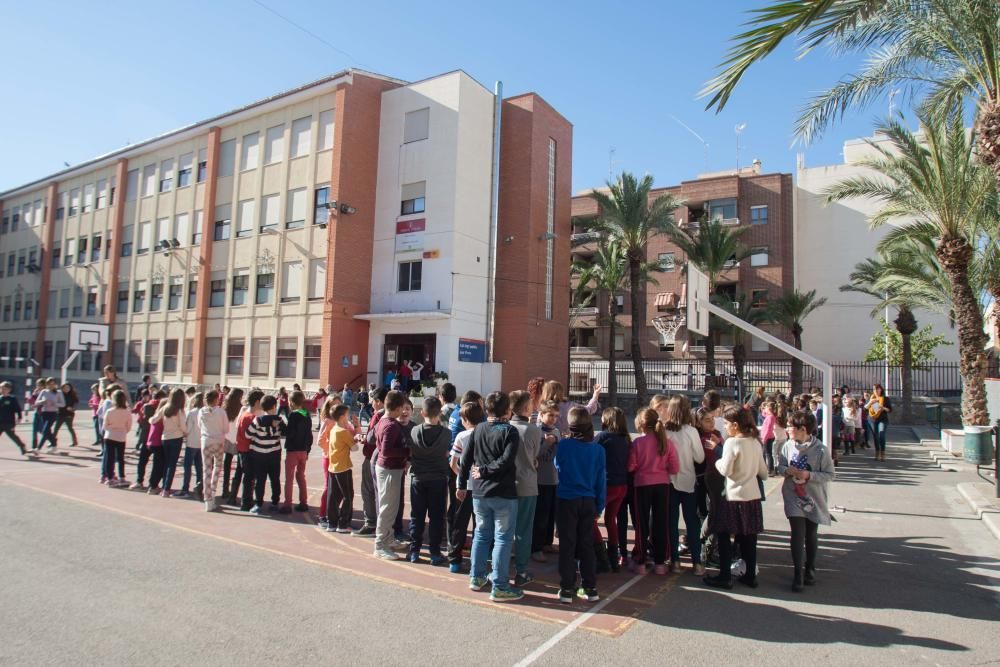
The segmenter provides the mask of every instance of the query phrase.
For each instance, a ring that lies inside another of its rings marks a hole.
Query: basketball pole
[[[78,356],[80,352],[79,350],[74,350],[70,356],[65,361],[61,368],[61,373],[60,386],[66,383],[67,379],[67,373],[68,369]]]

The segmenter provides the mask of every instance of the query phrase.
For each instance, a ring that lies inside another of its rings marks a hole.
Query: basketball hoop
[[[686,316],[682,313],[678,313],[677,315],[669,316],[664,315],[656,317],[652,320],[653,325],[660,335],[663,346],[673,346],[676,341],[676,335],[678,331],[686,322]]]

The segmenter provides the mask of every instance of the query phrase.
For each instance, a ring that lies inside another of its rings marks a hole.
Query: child
[[[429,536],[428,549],[431,565],[441,566],[447,561],[441,552],[445,526],[445,517],[448,498],[448,481],[449,475],[448,454],[451,447],[450,430],[440,423],[441,403],[436,397],[425,398],[422,414],[424,422],[412,428],[410,442],[410,499],[411,505],[409,531],[410,542],[408,560],[413,563],[419,562],[424,533],[425,521],[429,522]]]
[[[109,388],[102,391],[100,404],[97,410],[98,434],[101,447],[99,458],[102,462],[105,456],[104,441],[105,435],[103,425],[105,413],[115,406],[112,399],[113,392],[117,389]],[[124,482],[123,465],[119,476]]]
[[[163,489],[160,496],[167,498],[172,496],[172,483],[175,475],[178,458],[186,435],[186,419],[185,410],[186,398],[183,389],[176,388],[171,391],[167,402],[162,403],[156,414],[151,420],[151,428],[160,425],[162,429],[160,447],[163,453]]]
[[[776,404],[772,401],[765,401],[761,407],[761,413],[763,416],[763,421],[760,430],[761,435],[760,438],[770,476],[775,476],[773,451],[775,418]]]
[[[604,449],[607,478],[606,500],[607,506],[604,517],[607,534],[607,552],[609,568],[614,572],[618,572],[625,555],[625,542],[624,537],[626,526],[618,527],[618,514],[626,495],[628,475],[628,462],[631,440],[624,412],[619,408],[607,408],[602,412],[601,421],[603,430],[596,435],[595,441]],[[595,517],[594,526],[594,536],[598,545],[603,541]]]
[[[196,477],[195,495],[202,501],[203,479],[203,472],[200,429],[198,422],[199,411],[204,407],[204,393],[198,392],[189,398],[185,420],[186,424],[185,445],[185,451],[183,463],[183,476],[182,487],[176,496],[183,497],[189,495],[192,467],[195,469]]]
[[[26,448],[23,442],[15,432],[15,426],[22,416],[22,411],[16,396],[12,395],[13,385],[10,381],[6,381],[0,384],[0,434],[6,434],[15,444],[22,455],[26,455]]]
[[[698,431],[692,424],[692,412],[689,400],[683,393],[671,397],[666,404],[656,409],[657,413],[669,439],[674,445],[678,460],[678,471],[671,474],[668,496],[668,543],[670,551],[670,568],[673,573],[680,573],[680,540],[679,521],[683,513],[686,532],[686,544],[690,545],[689,552],[692,562],[694,575],[703,576],[705,572],[701,562],[700,537],[700,523],[697,510],[697,499],[695,494],[696,474],[695,465],[704,461],[704,451]]]
[[[567,605],[573,601],[578,561],[582,586],[575,594],[589,602],[599,601],[596,585],[596,576],[593,527],[594,521],[605,510],[606,490],[606,471],[604,449],[593,442],[594,434],[590,412],[586,408],[577,406],[570,409],[567,420],[571,437],[560,441],[555,458],[555,465],[560,474],[557,490],[557,522],[560,539],[559,556],[560,587],[559,601]]]
[[[306,466],[313,441],[311,418],[305,408],[305,394],[300,391],[293,391],[289,398],[290,410],[285,431],[285,493],[284,504],[281,509],[282,514],[291,513],[294,484],[298,483],[299,493],[299,502],[294,509],[300,512],[308,511],[308,492],[306,480]]]
[[[76,447],[78,444],[78,440],[74,425],[76,406],[79,401],[78,396],[71,383],[68,382],[61,385],[59,389],[63,395],[64,405],[59,408],[56,422],[53,431],[53,435],[57,436],[61,427],[65,425],[71,436],[71,442],[70,447]]]
[[[354,491],[352,465],[350,453],[358,449],[351,432],[348,428],[350,411],[346,405],[341,404],[334,406],[327,420],[332,420],[334,424],[330,430],[327,473],[327,498],[325,504],[329,519],[325,531],[346,534],[352,534],[351,522],[353,511],[353,501]],[[327,399],[327,405],[331,405],[333,400]]]
[[[851,454],[856,453],[855,448],[855,444],[861,433],[861,420],[857,400],[853,396],[848,396],[844,401],[843,409],[844,427],[844,431],[842,437],[845,455],[849,450]]]
[[[786,431],[788,420],[788,410],[784,401],[779,399],[775,403],[775,407],[773,433],[772,455],[775,462],[788,437]]]
[[[278,401],[272,396],[266,396],[261,400],[260,407],[263,413],[255,417],[247,429],[247,436],[250,442],[249,467],[255,476],[254,504],[250,510],[251,514],[259,515],[263,510],[263,500],[266,483],[270,479],[271,493],[271,511],[278,511],[280,498],[281,444],[280,438],[283,436],[284,424],[276,414]]]
[[[558,473],[553,463],[559,439],[558,422],[560,417],[559,404],[554,401],[543,401],[539,408],[539,426],[542,433],[542,439],[539,447],[537,475],[538,483],[538,495],[533,530],[531,558],[537,562],[546,562],[545,553],[559,553],[552,545],[554,540],[556,488],[558,484]]]
[[[45,388],[38,395],[35,402],[36,408],[41,412],[41,428],[42,434],[38,444],[37,451],[41,450],[47,440],[49,443],[49,450],[54,451],[58,444],[53,429],[58,418],[59,410],[65,406],[64,395],[58,389],[57,381],[50,377],[45,380]]]
[[[668,498],[670,475],[676,474],[679,469],[679,459],[673,443],[669,439],[655,409],[647,408],[639,411],[636,420],[636,428],[642,435],[633,441],[629,456],[628,469],[635,474],[634,488],[636,505],[639,511],[639,523],[636,527],[636,543],[633,553],[632,571],[645,571],[647,540],[652,548],[655,574],[666,575],[667,530],[669,502]]]
[[[42,433],[42,418],[38,401],[38,396],[46,389],[45,380],[41,378],[36,381],[35,387],[27,401],[26,407],[30,407],[33,411],[32,428],[32,442],[31,453],[34,455],[39,448],[38,441]]]
[[[125,447],[127,435],[132,425],[132,416],[127,406],[127,397],[124,391],[115,388],[112,394],[113,407],[104,413],[102,426],[104,445],[104,459],[102,465],[102,472],[101,483],[106,484],[111,488],[120,486],[125,483],[114,477],[116,461],[124,458]]]
[[[831,400],[832,407],[831,416],[832,438],[831,443],[833,452],[837,452],[840,446],[845,428],[845,423],[842,406],[839,397],[834,395]],[[846,445],[843,453],[846,457],[848,453]]]
[[[704,561],[708,561],[708,556],[714,555],[716,545],[714,537],[714,529],[715,519],[724,486],[724,477],[715,469],[715,462],[722,455],[723,441],[721,434],[715,427],[715,418],[712,412],[703,407],[695,412],[695,424],[698,429],[705,455],[698,481],[696,492],[699,496],[699,512],[704,519],[701,536],[701,541],[704,546]]]
[[[149,460],[153,453],[149,443],[151,427],[149,420],[155,413],[160,401],[154,398],[145,391],[144,399],[133,407],[132,412],[137,415],[138,435],[136,448],[140,451],[136,470],[137,480],[129,488],[135,490],[143,490],[146,470]]]
[[[264,396],[263,390],[252,390],[247,396],[245,408],[237,417],[236,430],[237,463],[235,479],[231,488],[224,491],[223,495],[227,495],[227,503],[235,506],[237,502],[237,492],[240,487],[238,481],[242,483],[240,506],[241,511],[249,512],[253,504],[253,492],[255,484],[255,472],[250,465],[250,440],[248,436],[248,430],[254,419],[262,413],[260,404]]]
[[[448,532],[448,550],[449,570],[453,573],[460,573],[462,569],[463,553],[468,532],[469,522],[473,513],[472,493],[476,486],[476,480],[469,479],[469,494],[462,499],[456,498],[449,509],[447,520]],[[457,484],[457,477],[461,457],[476,425],[483,421],[484,413],[482,406],[478,401],[464,403],[458,412],[460,421],[464,429],[454,438],[450,454],[451,458],[450,465]]]
[[[92,418],[95,435],[94,447],[102,445],[101,425],[98,419],[98,411],[103,400],[100,391],[99,385],[95,383],[91,387],[91,395],[88,401],[88,406],[91,410],[92,414]]]
[[[527,391],[515,391],[510,394],[512,416],[511,423],[519,433],[521,440],[516,459],[517,491],[517,516],[515,528],[515,587],[522,587],[534,579],[527,569],[531,552],[534,517],[538,494],[537,473],[537,459],[542,437],[541,431],[535,424],[529,423],[532,405],[531,396]]]
[[[201,436],[201,443],[204,471],[204,488],[203,493],[206,512],[217,511],[216,496],[216,490],[223,467],[225,437],[229,426],[226,412],[219,406],[220,396],[219,391],[211,390],[205,396],[204,405],[198,412],[198,423]]]
[[[385,560],[396,560],[400,558],[395,552],[406,548],[393,538],[392,525],[394,516],[399,506],[398,500],[405,470],[409,456],[404,428],[397,420],[403,412],[406,400],[403,394],[397,391],[390,391],[385,398],[385,412],[377,422],[375,428],[375,447],[377,454],[375,469],[377,484],[378,508],[373,556]]]
[[[161,406],[165,407],[164,401],[167,397],[166,391],[158,390],[154,395],[154,401],[145,405],[143,409],[149,423],[148,436],[146,446],[152,457],[152,470],[150,476],[149,486],[146,491],[148,495],[156,495],[161,494],[162,490],[159,486],[164,477],[166,465],[164,448],[162,447],[163,439],[164,424],[162,420],[154,421],[154,417],[159,413]]]
[[[403,522],[406,476],[405,471],[400,485],[396,513],[393,524],[393,532],[395,541],[402,544],[407,544],[411,541],[409,534],[403,530]],[[413,411],[413,405],[409,397],[404,396],[404,406],[397,420],[403,428],[404,440],[408,452],[412,448],[411,431],[413,427],[412,417]]]
[[[321,498],[318,525],[325,530],[329,527],[327,498],[330,492],[329,457],[329,449],[332,434],[336,421],[333,415],[334,411],[337,406],[333,396],[328,396],[325,400],[320,411],[321,425],[317,440],[323,455],[322,462],[322,469],[327,473],[324,477],[324,488]]]

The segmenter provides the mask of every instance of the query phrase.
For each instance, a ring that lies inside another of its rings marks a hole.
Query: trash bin
[[[925,414],[927,425],[937,425],[940,431],[943,420],[942,417],[943,408],[941,404],[935,404],[933,405],[929,405],[925,407]]]
[[[966,463],[978,465],[990,465],[993,461],[992,427],[986,426],[964,426],[964,441],[963,458]]]

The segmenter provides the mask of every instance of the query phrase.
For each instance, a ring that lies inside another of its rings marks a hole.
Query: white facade
[[[847,284],[856,264],[876,255],[875,247],[888,231],[888,227],[871,231],[868,220],[879,208],[879,202],[859,199],[826,204],[824,192],[838,182],[867,173],[857,163],[875,152],[865,141],[859,139],[844,143],[844,164],[806,168],[801,157],[797,171],[794,224],[795,287],[801,291],[816,290],[817,297],[827,297],[826,305],[812,313],[804,323],[803,348],[807,352],[827,361],[861,361],[871,346],[871,337],[879,331],[878,317],[871,314],[876,301],[862,294],[840,291],[839,286]],[[957,336],[944,315],[922,309],[914,311],[920,328],[931,323],[936,334],[944,334],[956,344],[935,350],[939,361],[958,361]],[[890,327],[897,313],[890,308]]]

